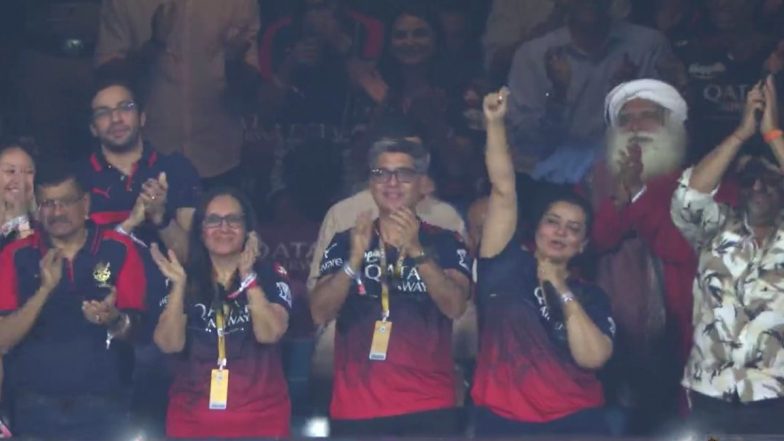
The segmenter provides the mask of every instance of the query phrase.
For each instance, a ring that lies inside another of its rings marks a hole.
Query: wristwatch
[[[575,302],[576,300],[575,296],[571,292],[561,293],[561,301],[563,305],[564,305],[571,302]]]
[[[413,262],[417,265],[421,264],[430,259],[431,256],[423,249],[421,249],[420,253],[417,255],[412,257]]]

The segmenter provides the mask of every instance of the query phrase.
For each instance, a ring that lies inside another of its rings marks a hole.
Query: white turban
[[[605,115],[611,125],[615,126],[617,122],[617,116],[624,105],[631,100],[637,98],[652,101],[669,110],[673,120],[682,124],[686,121],[688,109],[686,102],[677,90],[669,84],[658,80],[650,79],[640,79],[623,83],[614,88],[607,96],[605,102]]]

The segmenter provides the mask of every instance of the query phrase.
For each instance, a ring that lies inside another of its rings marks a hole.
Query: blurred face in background
[[[611,17],[610,13],[612,4],[610,0],[562,0],[571,20],[575,23],[582,27],[595,28],[599,26],[605,26]]]
[[[0,188],[2,191],[2,201],[15,204],[21,203],[25,206],[29,205],[33,199],[33,183],[35,171],[33,160],[24,150],[16,147],[11,147],[4,150],[0,155]]]
[[[390,36],[389,44],[391,53],[400,64],[405,65],[416,65],[421,64],[430,60],[434,54],[436,48],[435,31],[426,21],[418,17],[404,14],[398,17],[395,21]]]
[[[460,52],[467,46],[469,37],[469,26],[466,14],[460,11],[444,11],[439,14],[440,23],[443,30],[444,44],[444,48],[449,52],[454,54]]]
[[[705,4],[707,8],[709,18],[712,25],[719,31],[730,32],[742,29],[749,26],[753,23],[753,15],[759,2],[758,0],[706,0]]]

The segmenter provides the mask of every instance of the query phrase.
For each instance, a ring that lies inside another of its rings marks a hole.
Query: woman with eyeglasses
[[[280,357],[278,342],[287,330],[291,298],[285,270],[279,265],[261,261],[253,209],[246,197],[232,189],[215,189],[206,195],[194,214],[194,227],[190,233],[188,258],[183,267],[171,251],[165,257],[155,245],[152,249],[153,259],[169,281],[169,295],[161,302],[163,306],[154,334],[155,345],[174,359],[174,375],[166,424],[166,436],[174,438],[244,437],[286,437],[289,433],[290,402]]]
[[[33,186],[33,180],[35,172],[35,159],[38,148],[32,139],[23,137],[8,140],[0,144],[0,249],[14,240],[26,237],[32,233],[31,223],[35,212],[35,204]]]

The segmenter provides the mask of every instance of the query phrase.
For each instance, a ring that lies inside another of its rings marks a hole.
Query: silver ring
[[[99,315],[96,315],[95,318],[96,321],[100,323],[101,321],[101,319]]]

